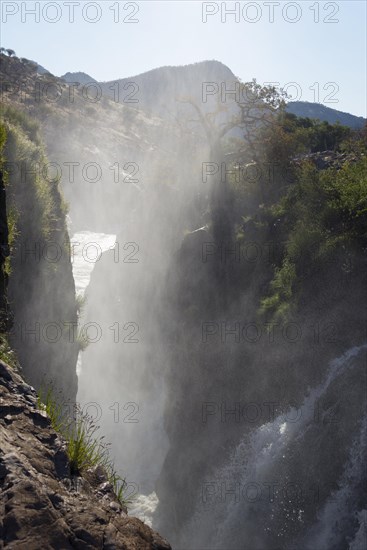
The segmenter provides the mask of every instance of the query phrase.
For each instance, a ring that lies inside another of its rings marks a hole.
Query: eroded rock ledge
[[[155,532],[136,518],[129,517],[101,475],[93,482],[84,478],[71,478],[64,440],[52,429],[49,419],[44,412],[37,409],[37,399],[34,389],[25,383],[21,376],[0,360],[0,548],[23,550],[58,550],[77,549],[170,550],[170,545]]]

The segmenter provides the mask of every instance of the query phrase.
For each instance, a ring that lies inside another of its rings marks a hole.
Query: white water
[[[227,464],[213,473],[201,489],[195,514],[184,530],[179,545],[183,550],[190,542],[197,548],[211,550],[237,550],[245,545],[244,534],[248,532],[248,544],[254,548],[263,548],[267,534],[274,531],[280,542],[285,530],[296,523],[302,524],[304,510],[295,508],[289,512],[289,503],[282,492],[282,486],[288,482],[298,482],[295,478],[288,477],[287,466],[289,444],[301,440],[312,426],[317,402],[321,396],[325,394],[331,384],[351,366],[350,360],[357,356],[367,348],[367,344],[348,350],[345,354],[331,362],[326,380],[310,392],[299,409],[293,409],[262,426],[250,435],[246,435],[231,455]],[[303,550],[326,549],[333,548],[334,526],[348,515],[349,497],[354,485],[358,482],[365,467],[363,457],[366,450],[367,428],[367,416],[362,424],[360,436],[352,447],[340,489],[331,502],[326,502],[319,522],[315,527],[315,535],[307,538],[303,545]],[[360,527],[348,550],[366,550],[365,542],[361,548],[361,543],[366,531],[366,514],[362,511],[358,517]],[[274,474],[281,490],[276,488],[271,498],[267,498],[267,505],[260,504],[259,491],[268,496],[269,482],[274,482]],[[277,526],[275,518],[280,509],[284,513],[283,526]],[[313,451],[304,449],[305,453]]]
[[[83,231],[74,234],[71,240],[71,248],[72,252],[71,257],[73,273],[77,295],[84,296],[87,288],[89,284],[92,272],[96,264],[100,259],[103,252],[114,248],[116,241],[116,235],[100,233],[93,233],[89,231]]]
[[[315,548],[337,548],[343,543],[343,539],[347,524],[350,523],[350,519],[353,514],[353,509],[354,495],[366,469],[367,445],[367,414],[365,414],[362,423],[360,433],[350,450],[349,459],[339,485],[339,489],[331,494],[324,506],[319,516],[319,520],[316,525],[312,528],[312,534],[307,541],[307,550],[312,550]],[[366,515],[366,510],[363,510],[357,514],[359,524],[359,528],[353,540],[349,546],[349,550],[366,550],[367,546]]]
[[[100,233],[95,233],[88,231],[76,232],[70,240],[71,244],[71,258],[73,274],[75,283],[76,295],[83,298],[90,282],[92,272],[96,264],[101,258],[103,252],[114,248],[116,241],[116,235]],[[82,351],[78,356],[76,371],[78,376],[80,375],[82,366]]]
[[[154,491],[149,495],[141,494],[137,495],[129,509],[129,515],[139,518],[152,528],[153,516],[157,507],[159,503],[158,497]]]

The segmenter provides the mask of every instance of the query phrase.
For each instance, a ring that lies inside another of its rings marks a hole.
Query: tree
[[[263,129],[268,126],[279,126],[276,115],[284,110],[286,94],[282,90],[278,91],[272,86],[261,86],[254,81],[239,84],[239,93],[236,103],[238,112],[219,123],[219,117],[223,112],[227,112],[232,105],[224,104],[218,95],[216,108],[213,112],[205,113],[192,98],[180,99],[192,106],[198,118],[190,122],[197,122],[204,130],[209,148],[209,161],[219,168],[213,178],[212,209],[213,217],[218,219],[219,233],[230,239],[231,229],[227,210],[230,203],[230,193],[227,183],[227,178],[223,177],[221,169],[222,165],[228,170],[228,164],[240,161],[259,161],[260,145],[263,135]],[[234,149],[229,152],[225,150],[224,141],[235,129],[240,132],[241,138],[231,140],[231,144]]]
[[[224,103],[218,94],[216,110],[205,114],[193,98],[182,98],[178,101],[190,104],[199,118],[189,120],[200,124],[205,133],[210,150],[209,156],[211,161],[219,163],[226,158],[234,159],[238,155],[242,154],[245,144],[254,150],[256,137],[256,131],[259,127],[267,124],[274,123],[274,115],[284,108],[286,95],[282,90],[278,91],[273,86],[260,86],[255,79],[250,82],[242,83],[238,81],[239,87],[238,99],[236,102],[238,109],[237,113],[224,122],[219,122],[218,117],[229,110],[229,105]],[[224,154],[223,140],[233,129],[239,129],[242,133],[238,151]]]
[[[261,87],[255,80],[245,83],[237,81],[238,89],[235,102],[226,103],[218,94],[216,108],[211,112],[205,112],[192,97],[180,98],[180,102],[190,105],[197,118],[185,120],[192,125],[199,127],[204,135],[209,149],[208,160],[213,169],[210,203],[213,241],[219,248],[224,246],[229,250],[234,244],[233,197],[232,191],[227,183],[227,172],[233,163],[247,154],[248,161],[256,159],[260,129],[276,122],[276,114],[284,107],[286,94],[269,86]],[[222,261],[216,266],[217,274],[225,297],[226,291],[230,284],[229,267]],[[225,138],[231,138],[231,145],[235,148],[230,152],[226,151]],[[233,139],[233,133],[239,135],[239,139]]]

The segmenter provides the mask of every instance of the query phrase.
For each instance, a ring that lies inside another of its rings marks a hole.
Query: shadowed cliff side
[[[68,399],[76,400],[77,380],[75,368],[79,346],[75,329],[77,322],[77,309],[68,235],[66,225],[66,208],[60,193],[57,179],[50,179],[41,171],[47,162],[36,122],[13,108],[3,108],[1,125],[5,138],[3,170],[6,182],[1,195],[2,210],[1,247],[3,264],[2,274],[2,310],[6,309],[5,296],[5,286],[7,286],[7,298],[13,319],[13,325],[9,340],[17,355],[27,380],[37,388],[50,383]],[[3,333],[10,329],[9,325],[3,328]]]
[[[277,543],[260,537],[257,547],[248,536],[253,517],[247,521],[239,514],[231,535],[232,547],[226,538],[216,540],[217,547],[205,534],[220,522],[208,512],[208,531],[201,537],[192,539],[192,533],[203,531],[201,515],[195,525],[190,522],[195,513],[195,503],[200,511],[206,510],[206,483],[216,490],[228,479],[216,474],[242,440],[267,423],[271,426],[276,416],[293,407],[299,408],[311,388],[317,388],[327,375],[330,362],[347,350],[366,343],[366,176],[365,141],[361,142],[361,155],[356,143],[353,154],[319,153],[296,161],[302,168],[295,181],[267,211],[263,206],[237,222],[235,208],[228,213],[235,226],[233,243],[214,236],[206,226],[185,236],[168,272],[163,300],[166,307],[165,343],[170,363],[166,370],[167,392],[175,398],[166,401],[165,426],[170,445],[156,488],[159,504],[155,526],[178,548],[187,548],[188,540],[196,547],[221,548],[240,548],[234,529],[241,530],[242,542],[248,540],[248,548],[275,548]],[[335,385],[320,403],[323,418],[319,435],[312,431],[318,446],[314,459],[327,466],[319,477],[325,484],[323,499],[330,496],[330,488],[338,482],[346,452],[352,447],[349,435],[358,438],[357,421],[365,409],[365,356],[358,371],[341,379],[342,391]],[[294,479],[302,480],[302,464],[290,452],[287,467]],[[335,433],[328,432],[330,416],[338,414],[338,445]],[[240,478],[238,472],[225,487],[230,492]],[[296,530],[285,535],[301,537],[303,527],[295,522]],[[228,285],[216,276],[220,268],[228,275]],[[280,465],[267,476],[276,480],[281,471]],[[306,520],[311,524],[318,509],[316,504]],[[333,468],[329,466],[325,456],[333,456]],[[311,464],[311,457],[302,449],[301,454]],[[294,279],[286,268],[294,264]],[[188,538],[179,538],[185,528]],[[321,472],[321,466],[316,465],[312,471]],[[229,512],[222,507],[222,519]],[[354,515],[349,512],[348,521],[353,521]],[[260,452],[252,462],[257,464]],[[288,249],[281,244],[291,242]],[[250,251],[257,250],[253,259]],[[352,497],[358,502],[356,491]]]

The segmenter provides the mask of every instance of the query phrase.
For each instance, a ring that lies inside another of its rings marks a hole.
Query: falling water
[[[95,233],[88,231],[83,231],[74,234],[71,240],[72,260],[73,274],[75,282],[77,296],[84,296],[90,281],[91,274],[96,263],[100,260],[102,253],[113,248],[116,241],[116,236],[102,233]]]
[[[353,365],[353,361],[367,346],[350,348],[345,354],[331,362],[325,381],[310,391],[299,409],[293,408],[254,431],[245,435],[230,457],[227,464],[218,470],[204,483],[197,500],[197,507],[192,519],[182,530],[177,548],[186,549],[190,543],[203,550],[239,550],[247,540],[253,550],[262,550],[270,541],[278,540],[284,549],[295,550],[292,540],[296,533],[303,532],[301,544],[305,550],[324,548],[359,550],[365,550],[366,510],[354,510],[354,496],[363,473],[367,443],[367,415],[363,420],[360,432],[350,449],[349,458],[337,490],[326,500],[318,514],[317,521],[308,527],[305,521],[305,509],[301,499],[290,497],[287,503],[288,491],[287,486],[294,488],[294,478],[287,470],[292,468],[292,446],[303,442],[307,433],[312,427],[318,402],[335,382]],[[73,271],[77,295],[83,297],[89,284],[92,272],[103,252],[113,249],[116,241],[115,235],[83,231],[73,235],[71,240],[73,253]],[[136,516],[151,525],[159,502],[153,486],[157,473],[147,471],[145,484],[139,489],[130,507],[130,515]],[[121,432],[121,440],[140,442],[142,438],[129,431],[130,425],[124,425],[125,435]],[[350,533],[349,547],[342,545],[346,531]],[[83,352],[78,357],[77,371],[80,376]],[[127,387],[127,395],[134,391],[134,387]],[[128,463],[134,464],[134,454]],[[281,512],[282,522],[277,521]]]
[[[111,234],[99,233],[88,231],[83,231],[75,233],[71,239],[73,274],[75,282],[76,294],[82,298],[86,295],[86,291],[91,279],[92,272],[96,264],[101,258],[103,253],[109,250],[113,250],[116,244],[116,236]],[[130,479],[138,477],[134,475],[129,476],[126,497],[133,495],[130,508],[130,515],[138,517],[151,526],[153,521],[153,516],[158,504],[158,497],[153,489],[155,480],[160,467],[152,475],[148,470],[142,484],[138,485]],[[83,382],[80,385],[77,400],[83,405],[88,393]],[[77,368],[77,373],[80,378],[82,370],[83,351],[81,351],[78,357]],[[129,402],[131,393],[135,388],[129,388],[127,383],[126,388],[127,397],[125,401]],[[129,423],[123,425],[128,433],[124,434],[127,442],[130,437]],[[118,465],[120,453],[118,452],[115,458]],[[92,415],[96,411],[91,409],[87,412]],[[79,320],[79,325],[84,320],[82,315]],[[152,417],[148,410],[147,417]],[[133,463],[137,460],[131,459],[130,462]],[[126,468],[126,462],[122,465]],[[158,395],[161,393],[158,388]],[[126,412],[131,412],[128,408]],[[140,440],[137,436],[136,441]],[[153,389],[151,394],[154,395]],[[155,401],[152,400],[153,406]],[[133,424],[134,428],[138,427]],[[105,430],[107,426],[103,426]],[[141,489],[144,493],[140,492]]]
[[[116,236],[102,233],[95,233],[88,231],[82,231],[74,234],[70,240],[72,253],[71,255],[73,274],[75,283],[76,295],[79,297],[84,298],[86,290],[89,284],[92,272],[96,263],[100,260],[102,253],[113,248],[116,241]],[[82,367],[82,350],[78,356],[76,369],[78,377]]]
[[[365,478],[363,485],[361,482],[366,476],[367,436],[367,413],[362,419],[360,432],[351,447],[348,460],[341,480],[338,489],[331,494],[320,513],[318,522],[310,530],[310,534],[306,537],[305,544],[306,550],[312,550],[316,548],[336,548],[343,547],[344,541],[353,530],[353,524],[357,524],[357,531],[352,541],[348,541],[350,550],[365,550],[367,538],[366,510],[356,512],[354,508],[357,494],[366,489]]]
[[[352,532],[349,550],[365,549],[366,511],[355,509],[365,470],[364,458],[367,450],[367,415],[362,420],[360,430],[349,450],[349,455],[342,478],[338,483],[338,489],[330,494],[318,516],[318,520],[300,541],[296,538],[305,526],[303,497],[299,497],[299,492],[317,494],[310,478],[307,487],[302,485],[302,480],[313,473],[317,478],[318,472],[307,472],[310,449],[307,445],[307,434],[313,427],[318,411],[318,400],[355,365],[354,361],[367,347],[363,345],[349,350],[340,357],[332,361],[325,381],[310,391],[299,409],[292,409],[260,427],[251,434],[247,434],[233,452],[226,465],[216,471],[203,485],[197,499],[197,507],[193,518],[183,531],[179,547],[185,549],[190,542],[196,548],[211,550],[228,550],[276,548],[289,549],[300,548],[310,550],[332,549],[337,550],[346,548],[343,538],[346,532]],[[355,519],[353,525],[347,525],[351,517]]]

